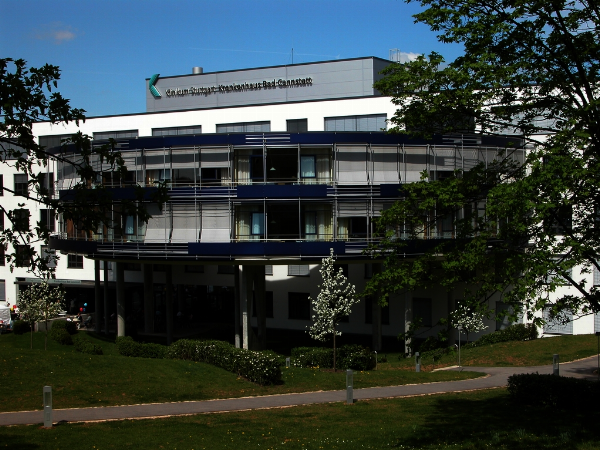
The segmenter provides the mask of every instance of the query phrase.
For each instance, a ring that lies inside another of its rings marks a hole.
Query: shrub
[[[338,359],[337,367],[341,369],[366,370],[370,370],[374,369],[376,365],[375,356],[368,347],[366,347],[359,345],[345,345],[336,350]]]
[[[444,342],[438,338],[433,336],[429,336],[418,348],[418,350],[421,354],[430,351],[442,348],[448,343]]]
[[[209,363],[244,377],[251,381],[261,385],[275,384],[281,380],[281,357],[273,352],[260,352],[237,348],[226,342],[213,340],[201,341],[184,339],[176,342],[168,348],[167,357],[174,359],[182,359]]]
[[[63,320],[54,320],[51,325],[51,329],[59,328],[64,329],[71,335],[73,335],[77,333],[78,332],[76,323],[71,321]]]
[[[73,341],[71,335],[67,332],[66,328],[60,327],[54,327],[54,326],[50,329],[49,334],[50,338],[62,345],[73,345]]]
[[[512,399],[519,404],[542,406],[579,411],[588,410],[595,410],[600,399],[600,383],[579,379],[534,373],[513,375],[508,378],[508,391]]]
[[[500,330],[490,334],[483,336],[475,342],[465,345],[465,348],[477,347],[501,342],[516,341],[524,341],[538,339],[538,334],[537,327],[532,324],[514,324],[503,330]]]
[[[23,334],[31,331],[30,324],[22,320],[17,320],[13,322],[12,330],[14,334],[18,335],[22,335]]]
[[[168,348],[162,345],[153,343],[139,343],[134,341],[130,336],[124,337],[116,337],[116,344],[118,353],[123,356],[159,359],[165,358]]]
[[[317,347],[299,347],[292,349],[291,354],[292,365],[299,367],[309,367],[307,368],[318,367],[329,368],[333,367],[333,351],[331,348]]]
[[[103,350],[99,345],[95,344],[84,338],[82,334],[78,334],[72,338],[74,345],[75,350],[82,353],[94,355],[103,355]]]

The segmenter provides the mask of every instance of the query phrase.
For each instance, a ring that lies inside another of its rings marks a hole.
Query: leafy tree
[[[39,203],[63,216],[63,222],[72,221],[84,230],[97,230],[101,225],[116,229],[122,225],[111,221],[109,213],[117,202],[112,197],[110,189],[106,189],[100,180],[104,172],[116,172],[124,178],[126,168],[113,140],[105,145],[93,145],[89,136],[79,133],[64,141],[61,151],[47,149],[39,145],[32,129],[34,122],[46,120],[52,123],[78,123],[85,120],[84,110],[71,107],[68,100],[55,91],[60,75],[60,69],[49,64],[39,68],[28,67],[23,59],[0,58],[0,162],[12,167],[17,171],[27,174],[28,184],[27,193],[20,193],[25,199]],[[20,204],[20,209],[10,211],[0,204],[0,211],[9,219],[10,225],[0,232],[0,245],[7,249],[6,258],[12,269],[15,265],[28,266],[31,271],[44,278],[53,277],[53,270],[49,255],[39,255],[31,244],[38,241],[47,242],[51,231],[41,221],[30,225],[25,202]],[[72,165],[79,178],[74,186],[68,202],[59,200],[44,182],[45,168],[54,161]],[[141,220],[147,221],[149,217],[141,202],[150,199],[162,205],[166,197],[166,187],[161,185],[148,196],[148,191],[136,186],[134,198],[118,201],[122,214],[139,216]],[[99,172],[93,168],[93,161],[102,162],[102,168]],[[19,195],[3,183],[2,191]],[[76,160],[66,157],[67,152],[79,155]]]
[[[388,293],[438,283],[449,288],[464,287],[464,304],[477,309],[494,297],[509,305],[503,313],[515,318],[521,311],[540,325],[542,321],[535,312],[548,308],[554,316],[567,309],[575,315],[600,311],[600,290],[589,282],[589,274],[599,269],[600,229],[598,225],[600,206],[600,126],[599,90],[600,44],[599,38],[600,8],[596,1],[582,0],[421,0],[425,10],[415,16],[417,21],[428,25],[444,43],[463,45],[465,54],[448,63],[437,52],[405,64],[392,64],[384,71],[385,77],[374,86],[392,99],[398,108],[392,120],[393,131],[417,136],[478,134],[479,138],[509,136],[494,161],[440,181],[422,181],[404,186],[400,201],[382,215],[379,225],[383,241],[373,250],[385,253],[385,270],[373,278],[366,293],[381,289]],[[442,221],[451,221],[452,239],[434,239]],[[525,159],[517,158],[518,148],[527,150]],[[559,286],[571,287],[558,293]],[[433,239],[418,241],[422,235]]]
[[[484,316],[481,312],[471,310],[467,307],[461,305],[450,314],[450,322],[452,326],[458,329],[462,329],[467,335],[467,344],[469,341],[469,333],[476,333],[484,330],[488,328],[483,322]]]
[[[316,299],[309,298],[316,314],[312,316],[313,322],[308,332],[312,338],[321,341],[325,341],[328,335],[332,335],[333,339],[333,364],[334,372],[336,369],[336,337],[342,334],[336,329],[342,319],[351,313],[351,307],[359,301],[355,295],[355,286],[349,283],[341,268],[336,272],[334,266],[335,259],[331,248],[329,257],[323,258],[320,272],[323,282],[319,285],[320,291]]]
[[[48,329],[48,320],[58,316],[61,311],[64,310],[65,303],[64,292],[60,287],[51,288],[47,282],[31,285],[19,293],[17,301],[17,305],[21,319],[29,323],[31,330],[31,340],[30,344],[32,349],[33,332],[35,323],[45,321],[45,350],[47,349]]]

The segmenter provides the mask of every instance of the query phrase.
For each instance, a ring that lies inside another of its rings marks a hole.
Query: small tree
[[[336,369],[336,335],[341,335],[341,332],[337,331],[337,327],[341,320],[351,313],[351,308],[358,300],[355,295],[355,286],[349,283],[341,267],[336,274],[334,264],[333,249],[330,249],[330,257],[323,258],[320,272],[323,282],[319,287],[321,289],[316,299],[309,298],[313,306],[313,309],[316,314],[312,316],[314,324],[309,328],[309,333],[312,338],[317,340],[324,341],[328,335],[333,335],[333,364],[334,372]]]
[[[51,289],[47,282],[31,285],[26,289],[19,293],[17,304],[22,320],[28,322],[31,328],[31,347],[32,349],[33,332],[33,328],[36,322],[45,321],[45,351],[47,348],[48,326],[48,320],[59,315],[60,311],[64,309],[64,291],[58,287]]]
[[[473,311],[466,306],[462,305],[450,314],[450,322],[453,327],[457,328],[460,326],[465,332],[467,336],[467,344],[469,341],[469,333],[475,333],[484,330],[488,328],[483,321],[484,316],[481,312]]]

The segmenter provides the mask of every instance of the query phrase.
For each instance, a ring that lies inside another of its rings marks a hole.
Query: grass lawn
[[[178,417],[156,420],[132,420],[83,424],[60,424],[48,430],[35,425],[0,428],[0,447],[27,449],[186,449],[378,449],[384,448],[407,449],[574,449],[588,450],[600,448],[600,430],[597,426],[599,414],[587,411],[567,412],[535,407],[516,406],[510,400],[504,388],[485,391],[396,399],[361,401],[352,405],[338,403],[266,410]]]
[[[66,408],[213,399],[325,390],[345,389],[345,372],[334,373],[313,369],[292,368],[283,370],[283,384],[263,387],[247,381],[234,374],[207,364],[176,360],[158,360],[122,357],[116,354],[115,344],[111,341],[88,336],[91,340],[103,346],[104,356],[94,356],[77,353],[72,346],[62,346],[51,340],[48,341],[48,351],[43,350],[44,334],[34,333],[34,350],[30,349],[30,334],[21,335],[7,334],[0,335],[0,375],[3,381],[0,385],[0,412],[42,409],[42,386],[47,385],[53,386],[53,408]],[[433,373],[398,370],[391,365],[385,370],[356,372],[354,376],[354,388],[464,379],[480,376],[472,372],[449,372]]]

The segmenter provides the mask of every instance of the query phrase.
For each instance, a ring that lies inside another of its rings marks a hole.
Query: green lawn
[[[102,345],[105,355],[93,356],[75,352],[73,346],[62,346],[51,340],[48,341],[48,351],[43,351],[43,334],[34,332],[34,350],[29,349],[30,335],[5,334],[0,336],[0,375],[4,381],[0,386],[0,411],[36,410],[41,408],[41,392],[44,385],[53,386],[53,408],[64,408],[213,399],[312,391],[345,389],[345,372],[334,373],[313,369],[292,368],[283,370],[283,384],[263,387],[247,381],[234,374],[207,364],[176,360],[158,360],[122,357],[116,354],[115,345],[112,341],[89,338]],[[354,376],[354,388],[464,379],[480,376],[472,372],[415,373],[414,371],[395,370],[391,367],[386,370],[356,372]]]
[[[600,430],[597,426],[599,415],[588,411],[566,412],[534,407],[515,406],[503,388],[495,390],[398,399],[361,401],[352,405],[338,403],[278,409],[177,417],[155,420],[132,420],[83,424],[59,424],[51,429],[44,429],[38,426],[19,426],[0,429],[0,447],[24,449],[179,449],[366,449],[451,449],[455,450],[506,449],[572,449],[591,450],[600,448]]]

